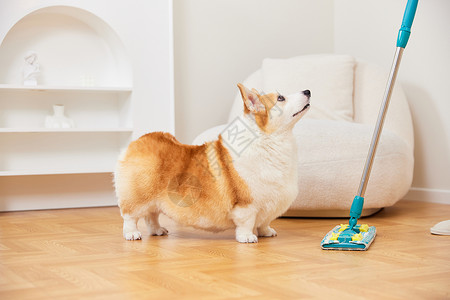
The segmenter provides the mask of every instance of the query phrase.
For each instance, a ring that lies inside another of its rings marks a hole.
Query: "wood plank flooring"
[[[377,237],[367,252],[322,251],[319,245],[323,236],[337,224],[346,223],[347,219],[277,219],[272,226],[279,232],[276,238],[261,238],[259,244],[238,244],[232,231],[214,234],[178,226],[165,217],[160,221],[169,231],[169,236],[157,237],[145,237],[140,241],[125,241],[122,237],[121,218],[117,207],[0,213],[0,299],[240,299],[299,299],[303,298],[368,299],[450,299],[450,236],[437,236],[429,234],[429,228],[439,221],[450,219],[450,205],[401,201],[397,205],[361,221],[377,227]]]

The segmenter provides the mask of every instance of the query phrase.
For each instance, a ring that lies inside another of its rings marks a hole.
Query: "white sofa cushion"
[[[369,125],[338,121],[326,120],[306,120],[300,120],[294,130],[298,146],[299,194],[291,209],[307,210],[336,209],[349,209],[358,189],[373,132],[373,126]],[[384,130],[380,139],[365,196],[364,208],[377,208],[391,206],[406,194],[412,181],[413,155],[407,142],[388,130]]]
[[[262,67],[262,88],[265,93],[276,92],[286,95],[292,94],[306,89],[311,90],[312,95],[311,100],[311,108],[304,118],[353,121],[353,95],[354,73],[355,62],[353,57],[346,55],[335,55],[323,54],[321,55],[311,55],[295,57],[287,59],[275,59],[267,58],[263,60]]]

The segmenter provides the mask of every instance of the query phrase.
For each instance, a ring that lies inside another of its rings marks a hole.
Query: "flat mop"
[[[376,235],[376,227],[365,224],[359,225],[357,221],[362,212],[364,201],[364,197],[378,143],[384,122],[391,95],[398,71],[403,52],[407,44],[411,32],[411,28],[417,7],[418,0],[408,0],[404,14],[402,24],[398,34],[396,50],[387,85],[375,128],[369,150],[362,176],[358,192],[353,201],[350,211],[350,219],[348,225],[341,224],[335,227],[329,232],[325,236],[321,243],[322,249],[329,250],[367,250],[373,241]]]

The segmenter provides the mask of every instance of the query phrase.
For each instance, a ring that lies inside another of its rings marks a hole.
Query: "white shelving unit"
[[[50,7],[49,9],[27,15],[25,23],[19,22],[10,31],[0,47],[0,53],[6,67],[21,70],[20,61],[27,49],[13,36],[17,35],[29,42],[31,47],[38,52],[38,62],[42,64],[37,86],[25,86],[19,83],[22,78],[4,69],[0,73],[0,176],[24,176],[107,173],[113,171],[119,153],[130,141],[133,133],[132,102],[132,94],[133,90],[129,63],[122,45],[108,26],[98,21],[96,17],[80,10],[66,7]],[[52,110],[55,104],[64,105],[66,115],[75,122],[75,128],[61,129],[49,129],[44,126],[46,116],[54,114]],[[92,86],[86,86],[87,76]],[[49,22],[56,26],[48,26]],[[8,55],[12,59],[5,60]]]
[[[51,109],[54,104],[63,104],[69,110],[67,113],[72,115],[78,125],[75,131],[84,130],[92,130],[117,128],[117,131],[125,131],[130,128],[131,87],[79,87],[57,86],[24,86],[8,84],[0,84],[0,110],[2,111],[0,121],[0,132],[4,132],[27,131],[22,129],[30,127],[31,132],[36,130],[48,131],[43,128],[43,121],[46,115],[52,114]]]
[[[59,169],[61,170],[53,169],[55,170],[50,169],[34,170],[11,171],[0,171],[0,176],[22,176],[43,175],[58,175],[81,174],[89,174],[110,173],[114,172],[110,169],[106,169],[102,170],[98,168],[94,169]]]
[[[0,139],[0,211],[110,205],[116,204],[112,176],[119,154],[135,138],[147,132],[159,130],[173,132],[173,88],[171,28],[172,20],[171,0],[143,2],[126,4],[126,11],[122,1],[109,0],[107,8],[102,2],[69,0],[62,3],[58,0],[26,1],[18,0],[0,11]],[[41,72],[37,80],[38,86],[22,86],[22,72],[25,54],[30,50],[36,51]],[[66,116],[74,121],[75,128],[59,129],[44,128],[46,116],[53,115],[53,105],[64,105]],[[135,33],[139,25],[139,34]]]
[[[46,85],[32,86],[24,86],[12,84],[1,84],[0,89],[0,110],[3,116],[0,121],[0,176],[29,176],[57,174],[109,173],[113,171],[116,160],[120,152],[129,142],[133,133],[132,120],[130,112],[132,88],[127,86],[117,87],[83,87]],[[67,110],[67,115],[75,121],[76,127],[64,129],[51,129],[43,127],[46,114],[50,116],[52,107],[56,103],[63,104]]]
[[[44,85],[32,86],[28,86],[13,84],[0,84],[0,90],[9,91],[22,91],[45,92],[59,91],[70,92],[86,92],[93,93],[91,92],[105,93],[128,92],[132,92],[132,87],[125,87],[127,86],[119,87],[104,87],[88,86],[84,87],[68,86],[54,86]]]
[[[130,133],[133,132],[133,128],[75,128],[61,129],[39,128],[0,128],[0,133],[69,133],[74,132],[79,133],[100,132],[98,133],[105,132],[126,132]]]

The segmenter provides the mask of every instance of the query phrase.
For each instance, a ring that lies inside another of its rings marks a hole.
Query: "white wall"
[[[252,72],[259,68],[263,58],[270,57],[288,57],[313,53],[333,52],[333,0],[312,1],[300,0],[174,0],[174,7],[175,81],[176,135],[182,142],[189,143],[200,133],[206,129],[216,125],[225,123],[237,90],[236,84],[244,79]]]
[[[305,54],[330,52],[350,54],[376,63],[389,71],[394,53],[397,34],[407,0],[335,0],[308,1],[304,0],[174,0],[176,134],[181,141],[189,143],[203,130],[225,122],[236,92],[236,84],[258,68],[265,57],[287,57]],[[398,79],[406,91],[413,116],[415,135],[415,166],[413,187],[406,198],[450,203],[450,98],[447,88],[450,82],[450,0],[421,0],[419,4],[410,39],[402,62]]]
[[[414,177],[411,192],[404,198],[450,203],[450,95],[448,88],[450,81],[450,0],[426,0],[419,3],[412,29],[412,33],[404,54],[399,73],[398,80],[405,90],[413,116],[415,135],[415,164]],[[351,54],[358,57],[372,61],[389,70],[395,49],[397,33],[401,23],[406,0],[381,0],[377,1],[361,0],[336,0],[334,7],[334,30],[335,52]]]

